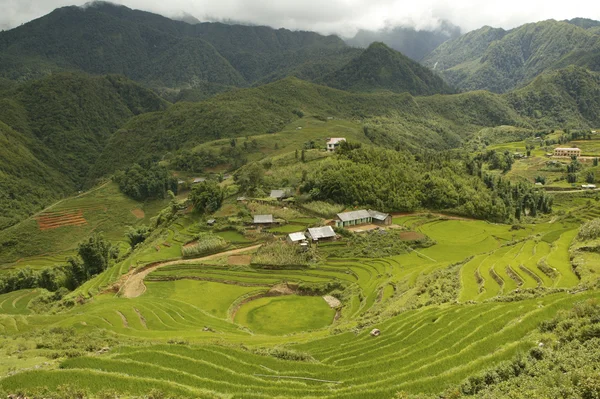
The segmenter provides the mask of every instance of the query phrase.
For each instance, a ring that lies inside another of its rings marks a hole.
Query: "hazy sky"
[[[557,19],[569,19],[575,17],[582,17],[600,20],[600,1],[596,0],[507,0],[503,1],[461,0],[408,0],[114,0],[113,2],[139,9],[156,12],[168,16],[172,16],[186,12],[201,20],[214,19],[230,19],[284,28],[311,30],[327,34],[336,33],[345,36],[353,35],[357,29],[377,29],[393,25],[412,26],[421,29],[429,29],[436,26],[441,19],[446,19],[467,31],[486,25],[497,27],[510,28],[526,23],[552,18]],[[0,28],[7,29],[41,16],[60,6],[83,4],[74,0],[0,0]]]

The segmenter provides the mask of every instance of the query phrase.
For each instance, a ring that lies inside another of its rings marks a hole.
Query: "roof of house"
[[[338,144],[339,142],[346,141],[346,139],[344,138],[330,138],[327,142],[327,144]]]
[[[385,221],[389,214],[373,210],[368,210],[368,212],[374,220],[375,219],[381,221]]]
[[[372,217],[370,213],[366,210],[358,210],[356,211],[346,212],[342,213],[338,213],[337,216],[341,221],[349,221],[368,218]]]
[[[291,241],[294,242],[306,240],[306,237],[304,233],[302,232],[297,232],[295,233],[290,233],[288,236]]]
[[[271,190],[270,197],[273,198],[282,198],[286,195],[285,194],[284,190]]]
[[[323,238],[331,238],[336,236],[336,234],[331,226],[323,226],[325,227],[310,228],[308,229],[308,233],[313,240],[317,240]]]
[[[199,178],[194,178],[193,183],[198,183],[206,181],[206,178],[202,177],[197,177]]]
[[[237,201],[246,201],[247,199],[246,197],[242,196],[238,197],[237,196]]]
[[[557,150],[570,150],[570,151],[574,150],[581,151],[580,148],[572,147],[568,148],[560,147],[559,148],[555,148],[555,152]]]
[[[274,220],[272,215],[254,215],[254,223],[259,223],[257,224],[266,223],[274,223]]]
[[[179,181],[178,179],[178,184],[184,184],[185,182],[185,181],[180,179]]]
[[[596,185],[594,184],[585,184],[580,187],[584,188],[596,188]]]
[[[210,219],[206,221],[208,222],[207,223],[209,224],[213,224],[217,221],[214,219]]]

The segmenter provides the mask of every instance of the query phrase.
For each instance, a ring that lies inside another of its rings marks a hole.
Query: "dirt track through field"
[[[183,259],[153,264],[150,266],[140,269],[136,269],[129,273],[129,275],[124,284],[120,287],[119,292],[123,298],[134,298],[138,297],[144,293],[146,289],[144,282],[144,280],[148,274],[160,268],[165,266],[185,264],[192,264],[225,256],[234,255],[259,248],[262,244],[252,246],[223,252],[203,257],[191,259]]]

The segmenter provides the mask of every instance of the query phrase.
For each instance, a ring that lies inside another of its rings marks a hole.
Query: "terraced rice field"
[[[528,301],[455,306],[437,306],[406,312],[375,326],[383,332],[379,338],[370,337],[368,329],[358,334],[347,332],[291,346],[295,350],[312,356],[316,362],[287,361],[261,355],[231,345],[160,345],[118,348],[105,356],[81,357],[63,361],[58,370],[28,371],[3,379],[0,384],[3,389],[14,390],[22,386],[55,388],[76,378],[80,387],[97,393],[108,386],[133,395],[146,393],[153,387],[172,393],[204,398],[213,393],[239,398],[290,397],[339,398],[372,398],[393,397],[396,392],[437,392],[462,381],[465,377],[500,361],[510,359],[515,355],[536,345],[528,336],[541,320],[551,317],[559,310],[568,308],[575,302],[592,297],[593,293],[571,295],[562,293]],[[131,322],[137,318],[135,310],[125,314],[125,309],[119,309]],[[152,308],[166,320],[168,311],[159,312],[159,305]],[[122,317],[117,315],[110,320],[117,325]],[[140,323],[135,328],[145,328]]]
[[[131,256],[80,287],[74,295],[92,295],[92,300],[57,315],[31,315],[28,305],[41,291],[20,291],[0,296],[0,333],[8,336],[38,329],[71,328],[83,333],[101,331],[140,342],[141,346],[113,348],[108,354],[78,357],[61,361],[58,369],[25,371],[0,380],[0,387],[11,392],[21,386],[54,388],[72,381],[93,393],[109,388],[131,395],[145,395],[152,388],[189,397],[392,398],[398,391],[436,393],[463,381],[467,377],[538,345],[532,333],[542,321],[579,301],[596,296],[597,292],[557,293],[525,301],[497,302],[488,300],[520,290],[544,287],[569,289],[580,282],[573,272],[568,250],[577,230],[569,223],[530,225],[520,229],[478,221],[409,215],[394,218],[414,231],[428,236],[437,243],[429,248],[417,248],[391,258],[327,258],[327,248],[346,245],[340,242],[323,245],[324,260],[309,266],[272,269],[242,265],[229,265],[225,259],[179,260],[181,247],[198,233],[198,223],[182,219],[165,230],[155,243],[139,246]],[[441,269],[450,270],[459,281],[458,304],[412,306],[410,298],[429,275]],[[168,265],[157,267],[145,277],[146,292],[128,300],[106,289],[132,270],[159,261],[170,261]],[[327,286],[343,299],[340,312],[329,307],[315,287]],[[280,360],[291,352],[310,361]],[[378,328],[383,333],[377,338],[369,335],[370,328]],[[232,243],[238,233],[226,232]]]

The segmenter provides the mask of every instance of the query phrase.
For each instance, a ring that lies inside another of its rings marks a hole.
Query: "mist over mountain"
[[[354,37],[345,39],[346,43],[352,46],[366,48],[372,43],[377,42],[381,42],[418,62],[441,44],[450,39],[458,38],[461,34],[461,29],[444,20],[438,28],[431,30],[420,30],[410,27],[397,26],[378,30],[359,30]]]

